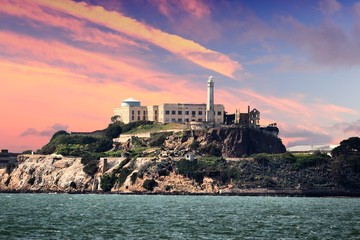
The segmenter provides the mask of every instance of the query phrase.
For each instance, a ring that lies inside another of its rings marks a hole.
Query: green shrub
[[[201,183],[203,182],[204,174],[199,168],[198,162],[196,161],[190,161],[183,159],[182,159],[177,162],[177,167],[179,174],[181,174],[185,176],[195,180],[196,182]]]
[[[136,146],[136,147],[130,150],[129,149],[130,157],[134,158],[141,157],[143,154],[143,150],[144,152],[147,148],[146,147],[142,147]]]
[[[115,151],[107,152],[107,156],[112,157],[122,157],[123,153],[123,151],[122,150],[119,150]]]
[[[128,168],[122,168],[121,170],[118,178],[117,181],[120,187],[121,187],[126,180],[128,176],[132,173],[132,169]]]
[[[44,145],[41,149],[39,153],[42,154],[48,155],[53,154],[56,150],[56,146],[49,143],[49,144]]]
[[[112,139],[115,138],[120,137],[118,136],[122,133],[122,129],[119,123],[115,122],[116,123],[109,124],[107,128],[105,130],[105,134],[106,138]]]
[[[63,135],[58,138],[58,142],[61,144],[89,144],[97,141],[98,139],[98,138],[90,136],[78,135]]]
[[[134,122],[131,122],[127,124],[122,126],[122,131],[123,133],[128,132],[141,126],[146,125],[153,125],[153,122],[151,121],[138,121]]]
[[[104,138],[99,138],[101,139],[96,139],[98,140],[90,144],[89,145],[89,150],[92,152],[97,152],[97,153],[101,152],[105,152],[113,148],[113,144],[112,140]]]
[[[104,173],[101,177],[100,188],[105,192],[106,192],[110,191],[113,187],[115,183],[116,179],[116,176],[114,174],[108,175],[104,175]]]
[[[207,168],[216,167],[220,165],[221,164],[225,163],[225,160],[223,158],[214,156],[204,156],[206,157],[201,157],[198,159],[198,163],[202,166]]]
[[[342,155],[347,155],[358,154],[360,151],[360,138],[358,137],[351,137],[347,139],[340,142],[340,145],[332,150],[332,156],[336,157]]]
[[[153,189],[159,184],[153,179],[146,179],[143,184],[143,188],[149,191],[153,191]]]
[[[294,155],[290,153],[286,152],[288,153],[271,154],[267,153],[264,153],[254,154],[250,156],[254,158],[254,160],[260,164],[266,164],[266,165],[270,162],[279,161],[287,163],[295,163],[296,161],[296,159]]]
[[[60,154],[64,156],[74,156],[78,157],[84,155],[87,151],[87,150],[86,146],[79,144],[58,144],[56,149],[56,153]]]
[[[160,133],[156,133],[152,134],[152,135],[149,141],[149,146],[154,147],[159,147],[163,146],[164,140],[165,142],[166,138],[172,134],[172,132],[158,132]]]
[[[156,172],[157,172],[159,176],[168,176],[173,169],[172,164],[172,162],[168,160],[164,160],[166,161],[162,161],[156,164]]]
[[[348,156],[344,155],[339,155],[333,159],[330,166],[331,172],[332,175],[336,183],[337,183],[345,187],[352,188],[360,188],[360,157],[358,156],[352,155]]]
[[[50,142],[59,137],[60,136],[65,136],[70,134],[63,130],[59,130],[61,131],[57,131],[57,132],[53,134],[52,139],[51,137]]]
[[[199,143],[196,139],[193,139],[193,140],[189,147],[190,147],[191,150],[195,150],[199,148],[200,144]]]
[[[267,166],[272,159],[269,155],[270,154],[258,154],[254,156],[254,157],[255,163],[256,161],[259,165],[266,166]]]
[[[294,164],[294,168],[297,170],[310,167],[318,166],[325,163],[329,161],[329,156],[325,155],[318,155],[312,154],[308,155],[306,154],[302,154],[300,155],[296,155],[295,158],[296,158],[296,162]]]
[[[191,175],[196,169],[197,171],[197,162],[195,161],[189,161],[185,159],[181,159],[176,163],[179,174],[185,175],[186,176]]]
[[[81,162],[83,165],[87,165],[90,162],[94,160],[97,160],[98,159],[96,154],[92,153],[85,153],[81,158]]]

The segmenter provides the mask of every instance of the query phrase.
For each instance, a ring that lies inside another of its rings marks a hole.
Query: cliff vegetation
[[[204,131],[195,131],[163,132],[155,131],[147,138],[131,136],[124,142],[112,141],[121,134],[159,128],[150,121],[129,125],[112,123],[106,129],[89,133],[69,133],[62,131],[55,133],[48,144],[39,151],[39,155],[20,155],[14,167],[9,171],[0,171],[0,191],[77,192],[169,193],[218,194],[235,194],[248,191],[257,191],[263,189],[278,191],[285,189],[293,190],[300,194],[307,189],[320,190],[343,189],[360,190],[360,139],[356,137],[342,141],[339,146],[333,150],[332,157],[320,152],[311,155],[286,153],[280,139],[269,133],[257,129],[234,127],[215,128]]]

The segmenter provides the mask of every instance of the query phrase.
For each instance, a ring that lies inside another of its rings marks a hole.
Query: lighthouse
[[[209,122],[213,123],[214,121],[214,117],[215,113],[214,108],[214,83],[213,76],[210,76],[207,83],[208,88],[207,89],[207,96],[206,113],[206,121]]]

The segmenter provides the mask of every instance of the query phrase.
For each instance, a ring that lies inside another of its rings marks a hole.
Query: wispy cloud
[[[78,3],[70,1],[60,1],[56,0],[52,1],[37,0],[36,2],[42,6],[58,11],[104,26],[133,38],[150,43],[166,50],[174,54],[178,55],[203,67],[214,71],[229,77],[233,78],[235,72],[241,70],[242,68],[241,64],[233,60],[226,55],[209,49],[195,42],[176,35],[170,34],[123,15],[117,12],[111,12],[106,10],[100,6],[91,6],[82,2]]]
[[[64,130],[67,131],[68,129],[68,125],[57,123],[55,123],[55,124],[43,130],[38,130],[34,128],[29,128],[20,134],[20,137],[33,136],[44,136],[48,137],[53,135],[56,132],[60,130]]]
[[[152,3],[158,7],[159,11],[169,19],[173,21],[175,21],[179,15],[179,11],[182,11],[186,13],[191,16],[193,16],[200,19],[209,16],[211,12],[209,5],[204,2],[200,0],[180,0],[176,1],[158,0],[153,0]]]
[[[333,139],[331,135],[326,133],[320,133],[316,131],[312,131],[307,129],[302,129],[298,128],[294,127],[296,128],[286,129],[282,129],[281,133],[282,139],[283,137],[286,141],[287,147],[298,145],[320,144],[323,144],[332,143]]]
[[[348,32],[341,26],[334,21],[325,21],[317,26],[307,26],[291,16],[281,17],[284,24],[283,37],[291,43],[295,44],[305,50],[309,56],[311,61],[319,65],[328,66],[348,66],[348,67],[360,65],[360,45],[358,44],[356,32],[351,33]],[[358,22],[354,19],[354,27]],[[291,26],[291,28],[286,28],[286,26]]]
[[[319,6],[320,10],[323,14],[330,15],[340,10],[341,10],[342,6],[337,0],[322,0],[319,2]]]

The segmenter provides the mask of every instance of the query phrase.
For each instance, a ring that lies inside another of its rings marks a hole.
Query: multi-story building
[[[242,113],[238,110],[236,110],[235,117],[235,123],[255,128],[259,128],[260,126],[260,112],[256,109],[254,107],[254,109],[250,111],[250,106],[248,106],[248,112],[246,113]]]
[[[163,123],[180,123],[201,122],[205,122],[211,124],[215,123],[222,124],[224,123],[225,113],[225,107],[221,104],[214,104],[214,82],[213,77],[209,77],[207,84],[207,103],[199,104],[171,103],[164,103],[160,105],[145,106],[141,106],[141,102],[133,98],[129,98],[122,101],[121,106],[114,109],[113,116],[118,116],[118,120],[126,123],[145,120]],[[251,112],[248,106],[248,113],[241,113],[237,111],[235,114],[235,123],[239,123],[247,126],[259,128],[260,112],[254,108]]]
[[[129,98],[122,101],[121,106],[114,109],[113,116],[118,116],[118,120],[123,122],[126,123],[143,120],[147,120],[147,107],[145,106],[141,106],[140,101],[139,101],[135,99]]]
[[[130,98],[122,101],[121,106],[114,109],[113,116],[118,116],[118,120],[119,120],[125,123],[133,122],[141,120],[146,120],[158,122],[163,123],[186,123],[194,121],[205,122],[206,120],[206,104],[186,104],[178,103],[174,104],[170,103],[166,103],[159,105],[145,106],[141,106],[140,101]],[[215,104],[214,109],[215,113],[214,120],[217,123],[223,123],[224,119],[224,114],[225,110],[223,105],[219,104]]]
[[[174,122],[181,123],[186,123],[194,121],[202,122],[206,122],[206,104],[180,104],[182,103],[174,104],[166,103],[158,106],[159,112],[159,122],[166,123]],[[225,110],[223,105],[219,104],[214,105],[215,114],[214,121],[217,123],[223,123],[224,119],[224,114]]]

